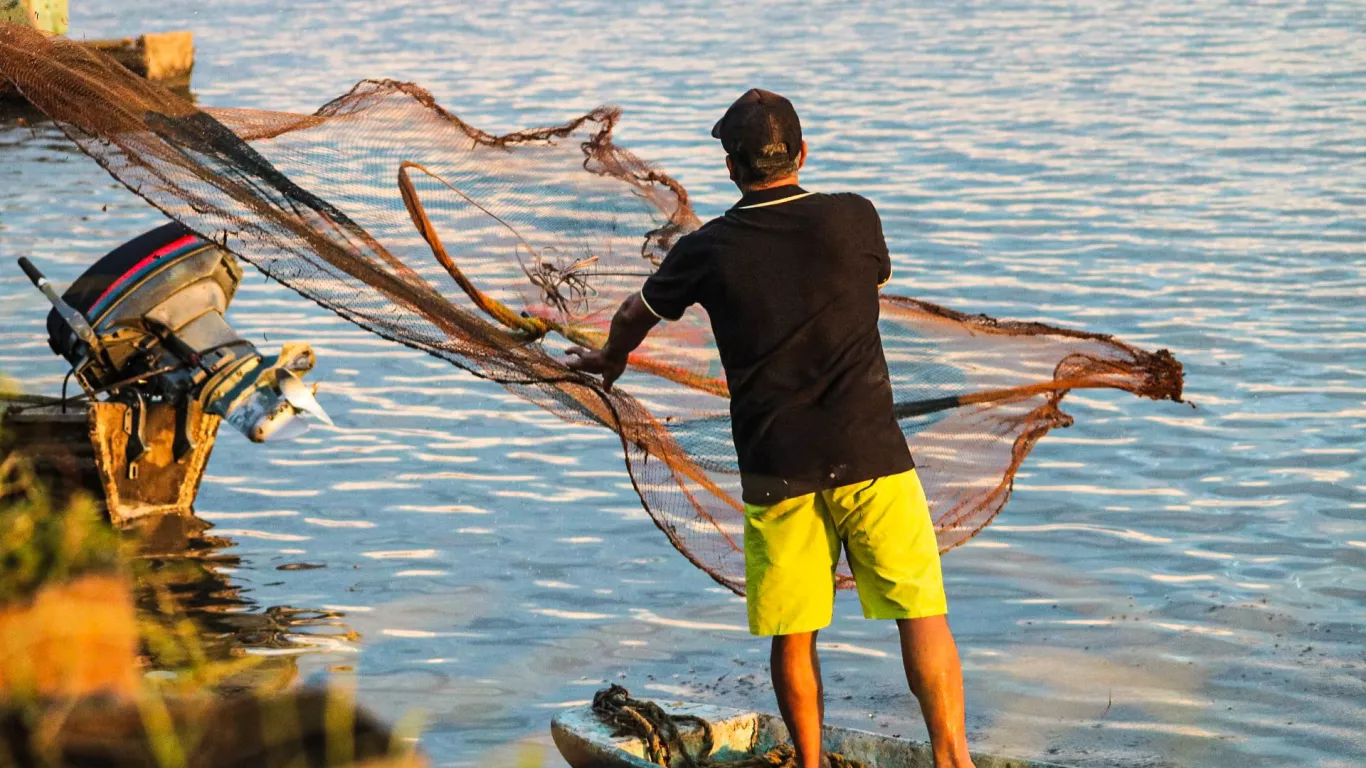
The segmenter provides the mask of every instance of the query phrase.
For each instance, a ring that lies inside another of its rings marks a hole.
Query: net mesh
[[[605,426],[619,435],[632,483],[655,524],[689,560],[735,592],[743,592],[742,504],[724,380],[705,312],[695,307],[680,322],[661,324],[631,358],[629,372],[611,392],[563,365],[565,344],[601,346],[615,308],[654,270],[677,238],[700,225],[682,186],[612,142],[618,109],[602,107],[564,125],[493,137],[441,108],[427,91],[407,82],[365,81],[311,115],[202,107],[132,74],[104,55],[18,26],[0,25],[0,79],[8,80],[110,174],[157,208],[296,291],[358,325],[500,384],[568,421]],[[1181,400],[1182,367],[1167,351],[1148,352],[1103,335],[964,314],[911,298],[883,294],[880,324],[900,419],[929,499],[942,551],[959,545],[987,526],[1009,497],[1014,475],[1035,443],[1051,429],[1072,423],[1058,405],[1071,388],[1115,388],[1153,399]],[[840,586],[852,584],[842,568]]]

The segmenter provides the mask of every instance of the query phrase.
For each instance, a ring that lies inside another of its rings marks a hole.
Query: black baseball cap
[[[720,140],[727,154],[760,168],[771,163],[795,161],[800,153],[802,141],[801,125],[795,109],[789,99],[770,91],[753,88],[738,98],[712,128],[711,135]]]

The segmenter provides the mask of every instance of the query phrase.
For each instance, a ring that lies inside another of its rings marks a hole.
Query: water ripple
[[[1107,332],[1181,357],[1197,411],[1098,392],[1063,403],[1079,422],[1039,444],[998,524],[944,560],[954,622],[966,663],[972,737],[982,748],[1088,766],[1172,764],[1356,766],[1364,761],[1366,560],[1366,278],[1365,19],[1357,3],[915,3],[779,0],[746,4],[515,0],[495,5],[335,2],[110,3],[77,6],[72,30],[94,37],[189,27],[198,35],[197,94],[202,103],[310,111],[366,76],[416,79],[472,124],[496,132],[561,121],[607,101],[624,106],[621,141],[683,180],[703,217],[719,214],[735,197],[708,129],[723,106],[751,84],[782,91],[798,104],[812,155],[803,182],[819,190],[858,190],[876,202],[897,264],[895,290],[953,306]],[[634,501],[613,436],[562,423],[484,382],[372,337],[249,273],[231,319],[251,339],[309,339],[319,353],[320,398],[340,425],[289,445],[252,446],[225,433],[199,500],[241,561],[229,575],[263,605],[331,605],[348,627],[289,625],[251,651],[286,656],[307,676],[365,653],[358,677],[362,699],[391,718],[414,706],[431,714],[424,746],[440,765],[512,764],[501,746],[543,731],[548,713],[605,682],[772,710],[761,644],[746,639],[743,606],[675,554]],[[158,218],[46,127],[0,122],[0,248],[37,259],[58,283]],[[916,737],[924,733],[895,667],[896,633],[862,620],[851,596],[823,636],[832,721]],[[45,348],[43,301],[14,269],[0,265],[0,368],[30,389],[55,392],[66,370]],[[276,571],[304,551],[327,568]]]

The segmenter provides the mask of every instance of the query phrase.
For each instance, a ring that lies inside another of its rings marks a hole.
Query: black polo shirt
[[[640,292],[650,310],[665,320],[677,320],[692,303],[701,304],[709,316],[731,394],[732,429],[746,502],[757,505],[905,471],[914,466],[904,437],[894,417],[892,391],[878,328],[879,286],[891,277],[891,265],[878,214],[869,200],[854,194],[815,194],[792,185],[748,193],[725,214],[679,240]]]

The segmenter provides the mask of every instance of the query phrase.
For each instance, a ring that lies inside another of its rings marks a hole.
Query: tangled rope
[[[640,739],[645,746],[645,756],[650,762],[667,767],[672,766],[676,754],[686,768],[796,768],[795,751],[791,745],[781,744],[761,754],[753,754],[730,760],[717,760],[710,757],[715,744],[710,722],[692,715],[671,715],[653,701],[633,699],[624,687],[614,684],[595,693],[591,708],[595,715],[605,723],[614,727],[613,737],[633,736]],[[683,744],[679,728],[680,723],[693,723],[702,729],[701,743],[696,755],[690,754]],[[863,763],[832,752],[826,754],[829,768],[867,768]]]

